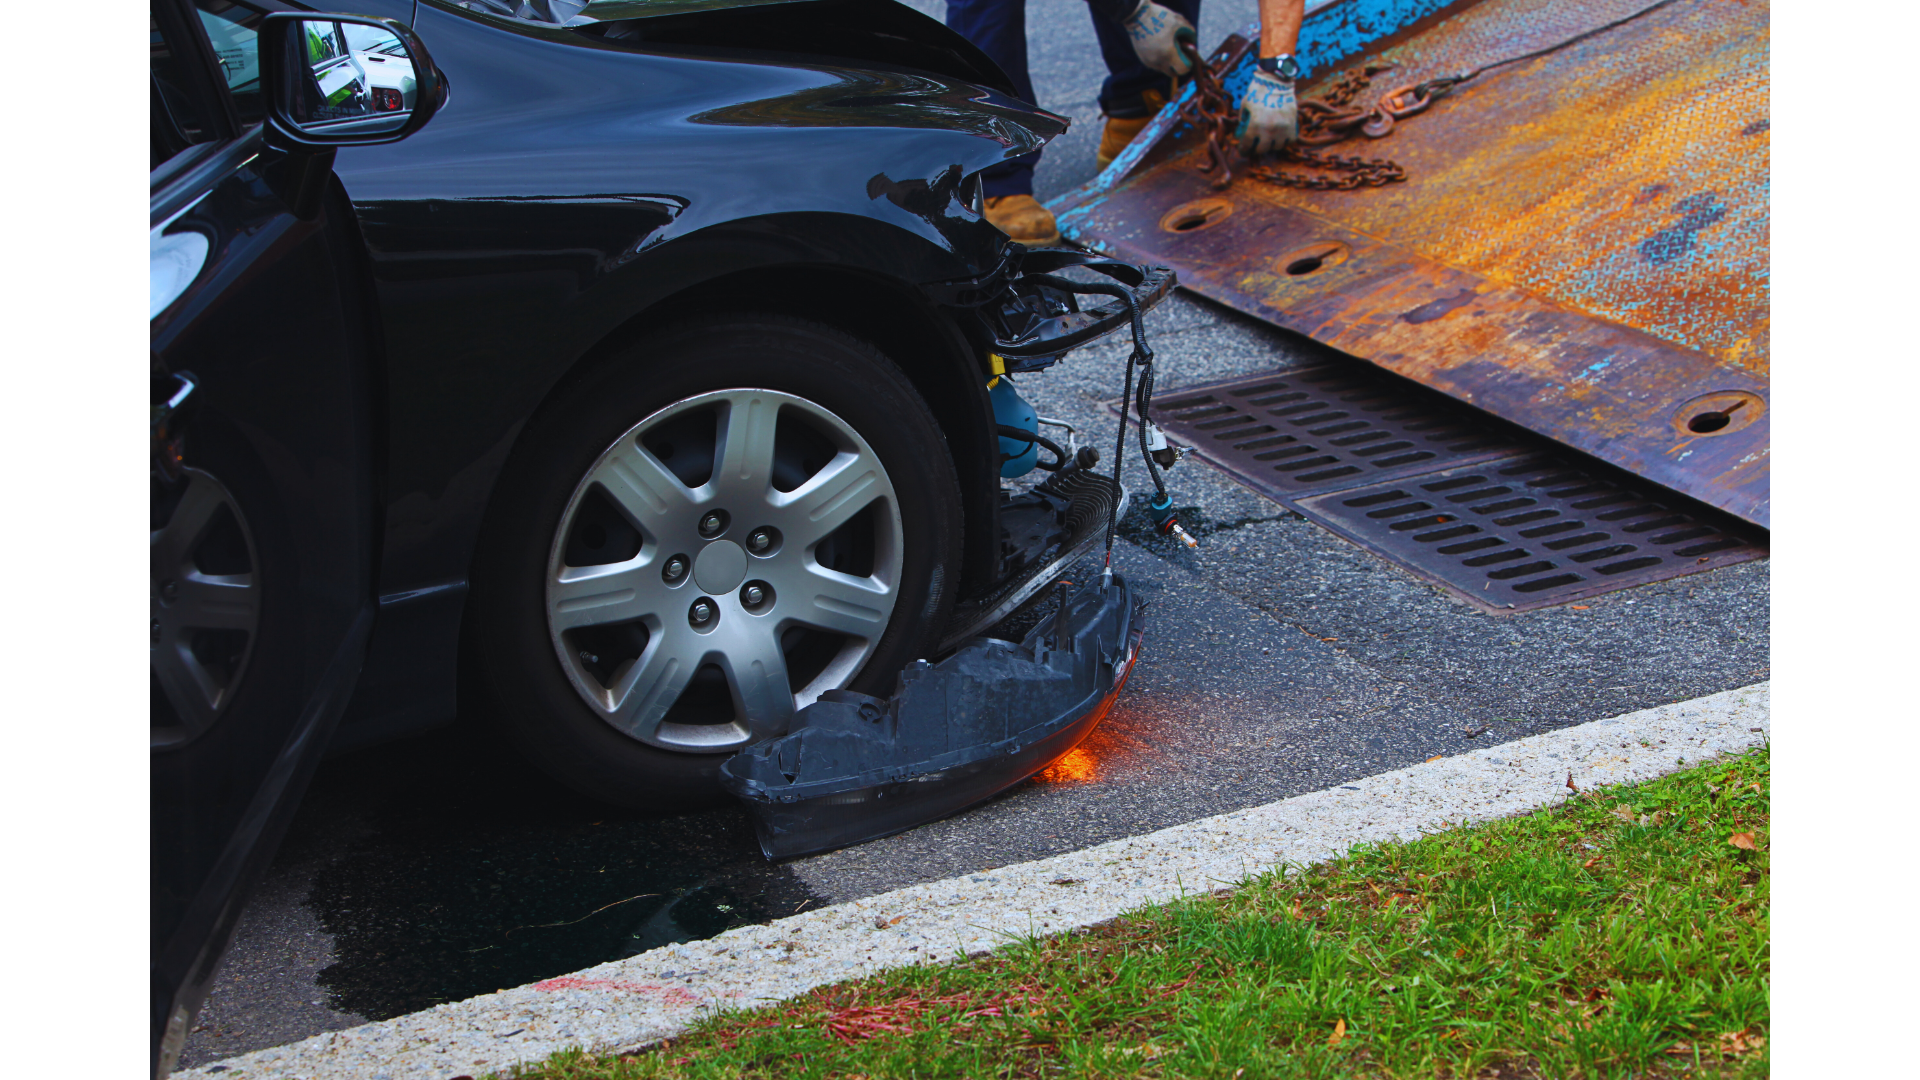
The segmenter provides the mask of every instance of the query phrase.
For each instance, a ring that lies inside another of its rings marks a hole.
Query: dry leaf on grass
[[[1664,811],[1657,810],[1650,814],[1637,815],[1632,808],[1624,803],[1616,804],[1608,813],[1630,824],[1637,824],[1643,826],[1651,826],[1660,824],[1665,815]]]
[[[1731,835],[1728,842],[1733,846],[1739,849],[1749,851],[1756,850],[1756,839],[1754,834],[1750,832],[1736,832]]]
[[[1333,1032],[1329,1040],[1328,1045],[1330,1047],[1336,1046],[1344,1039],[1346,1032],[1346,1024],[1344,1019],[1338,1019]]]
[[[1718,1037],[1721,1053],[1734,1056],[1752,1052],[1761,1048],[1766,1043],[1766,1036],[1743,1031],[1724,1033]]]

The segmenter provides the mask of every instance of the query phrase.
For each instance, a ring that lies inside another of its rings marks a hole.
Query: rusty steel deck
[[[1165,115],[1098,181],[1054,204],[1068,238],[1126,259],[1173,265],[1184,287],[1309,336],[1762,526],[1769,526],[1768,9],[1764,2],[1675,0],[1657,10],[1547,56],[1493,71],[1463,85],[1380,140],[1357,139],[1333,152],[1388,157],[1406,167],[1406,182],[1351,191],[1301,191],[1242,176],[1220,192],[1197,167],[1205,154],[1194,132]],[[1382,91],[1539,49],[1645,9],[1650,0],[1485,0],[1452,6],[1419,22],[1375,19],[1377,41],[1323,61],[1315,79],[1377,59],[1397,64],[1358,98],[1367,104]],[[1351,0],[1338,0],[1309,16],[1303,43],[1321,27],[1352,29]],[[1239,59],[1226,81],[1233,92],[1244,86],[1250,61]]]

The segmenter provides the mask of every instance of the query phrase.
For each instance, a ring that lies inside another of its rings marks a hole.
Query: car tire
[[[510,742],[547,773],[592,798],[627,807],[676,810],[721,801],[717,769],[738,748],[785,731],[793,712],[832,687],[887,695],[900,668],[932,651],[951,610],[961,535],[960,495],[945,437],[911,380],[879,350],[834,328],[784,316],[734,313],[678,324],[636,340],[555,393],[529,425],[499,480],[476,557],[467,617],[463,680]]]

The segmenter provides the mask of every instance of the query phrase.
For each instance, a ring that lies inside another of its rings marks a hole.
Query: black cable
[[[1159,467],[1148,444],[1147,427],[1149,423],[1155,377],[1153,369],[1149,367],[1143,372],[1136,403],[1140,419],[1139,438],[1142,454],[1157,493],[1160,497],[1167,497],[1168,493]]]
[[[1012,425],[999,424],[996,430],[1001,437],[1038,445],[1052,453],[1057,459],[1051,463],[1036,461],[1036,466],[1047,471],[1059,471],[1069,459],[1067,452],[1057,444],[1043,436]]]
[[[1105,577],[1110,578],[1112,569],[1112,549],[1116,528],[1120,493],[1124,492],[1120,475],[1123,460],[1128,412],[1134,396],[1133,374],[1136,362],[1143,368],[1143,385],[1150,386],[1153,352],[1146,342],[1142,317],[1137,300],[1131,291],[1120,284],[1099,282],[1083,283],[1040,273],[1029,273],[1024,280],[1052,286],[1068,292],[1085,294],[1094,293],[1117,296],[1127,305],[1134,347],[1128,358],[1122,398],[1120,424],[1117,432],[1113,476],[1116,487],[1116,497],[1109,510],[1105,539]],[[1164,493],[1164,484],[1150,455],[1146,455],[1146,419],[1143,413],[1140,423],[1140,440],[1146,464],[1158,490]]]
[[[1104,576],[1111,578],[1112,550],[1117,523],[1118,508],[1124,491],[1121,475],[1126,432],[1127,412],[1132,394],[1134,367],[1140,351],[1136,348],[1128,357],[1122,399],[1122,406],[1116,440],[1113,474],[1115,486],[1115,496],[1109,511],[1105,535],[1105,551]]]
[[[1489,63],[1460,75],[1437,78],[1421,84],[1415,90],[1417,96],[1440,95],[1490,70],[1551,54],[1579,42],[1617,28],[1673,4],[1678,0],[1659,0],[1653,4],[1621,18],[1584,32],[1542,49]]]

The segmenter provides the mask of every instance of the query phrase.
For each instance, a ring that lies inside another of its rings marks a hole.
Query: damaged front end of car
[[[992,586],[961,601],[943,638],[942,649],[953,648],[1008,616],[1077,560],[1090,554],[1104,537],[1107,523],[1126,511],[1126,494],[1114,477],[1098,471],[1099,449],[1078,444],[1078,433],[1062,423],[1040,416],[1019,396],[1009,377],[1042,371],[1071,352],[1125,329],[1135,335],[1136,359],[1152,358],[1137,320],[1162,300],[1177,282],[1171,269],[1142,267],[1076,251],[1042,249],[1030,251],[1011,244],[1013,254],[990,281],[951,283],[938,287],[936,297],[950,306],[967,306],[968,333],[987,359],[989,395],[999,431],[1003,478],[1012,479],[1036,469],[1052,474],[1018,495],[1003,488],[999,510],[1001,570]],[[1069,444],[1063,447],[1038,430],[1049,425],[1066,429]]]
[[[953,368],[971,369],[931,394],[960,468],[974,544],[962,565],[947,569],[964,591],[930,655],[894,675],[889,697],[832,689],[798,710],[783,734],[740,751],[720,768],[721,785],[750,808],[769,859],[816,853],[900,832],[973,806],[1042,771],[1077,745],[1110,709],[1138,654],[1144,626],[1133,586],[1110,570],[1113,529],[1128,500],[1117,474],[1128,422],[1105,458],[1083,432],[1037,413],[1014,385],[1112,333],[1132,335],[1127,382],[1114,390],[1132,403],[1136,368],[1150,397],[1151,359],[1142,319],[1174,286],[1174,273],[1069,250],[1026,249],[986,220],[981,170],[1036,149],[1065,130],[1067,121],[1021,100],[1006,74],[963,38],[931,18],[887,0],[476,0],[501,18],[562,29],[595,50],[760,61],[782,81],[763,90],[716,92],[686,109],[679,131],[727,132],[780,148],[752,161],[805,162],[807,181],[778,186],[779,205],[762,201],[754,229],[726,219],[726,200],[694,197],[712,179],[654,182],[660,191],[685,191],[685,208],[640,247],[726,255],[763,249],[770,236],[812,249],[798,262],[864,264],[918,290],[933,323],[957,331],[946,348]],[[826,209],[839,211],[832,235],[817,236],[806,225]],[[661,142],[653,162],[676,160]]]
[[[1128,679],[1144,634],[1143,607],[1130,584],[1111,570],[1112,531],[1127,499],[1117,477],[1127,429],[1123,415],[1111,473],[1099,472],[1100,452],[1070,435],[1066,448],[1039,434],[1040,417],[1012,392],[1011,375],[1042,370],[1073,350],[1125,329],[1134,337],[1125,395],[1131,397],[1134,369],[1151,370],[1142,318],[1176,283],[1171,270],[1136,266],[1071,251],[1027,250],[1011,244],[1007,261],[986,279],[933,287],[938,301],[963,310],[967,328],[988,357],[1003,477],[1013,478],[1035,468],[1050,474],[1021,492],[1002,488],[999,518],[1002,575],[987,591],[958,605],[936,662],[918,661],[899,674],[892,695],[884,699],[848,691],[830,691],[797,713],[786,735],[749,747],[721,767],[721,785],[748,806],[769,860],[814,854],[898,833],[976,805],[1037,774],[1071,751],[1104,718]],[[1094,554],[1105,541],[1105,567],[1074,582],[1060,580],[1064,570]],[[1144,397],[1140,414],[1143,451],[1147,424]],[[1010,627],[1033,623],[1013,641]],[[1044,608],[1037,619],[1017,618]]]

